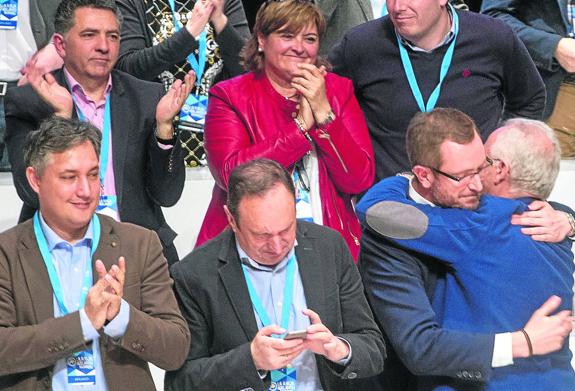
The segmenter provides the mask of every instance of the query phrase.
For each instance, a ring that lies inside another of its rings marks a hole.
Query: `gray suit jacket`
[[[192,342],[187,360],[180,370],[166,374],[166,389],[171,390],[267,390],[270,384],[269,374],[263,381],[257,373],[250,351],[250,344],[258,330],[256,320],[239,259],[234,235],[231,230],[225,230],[220,235],[194,251],[171,268],[175,283],[176,295],[191,332]],[[364,294],[363,286],[346,244],[339,234],[328,228],[312,224],[298,222],[296,254],[308,308],[317,312],[324,323],[332,332],[348,341],[352,349],[352,358],[348,365],[343,367],[329,361],[322,356],[315,356],[323,390],[349,390],[355,383],[349,379],[372,376],[382,371],[385,352],[382,336],[375,323]]]
[[[31,27],[38,50],[39,49],[46,45],[49,41],[54,32],[54,16],[57,8],[61,0],[29,0],[30,12],[30,17]]]
[[[118,340],[111,340],[104,333],[99,340],[105,376],[109,390],[156,390],[146,361],[168,370],[178,368],[186,357],[189,344],[189,332],[179,310],[171,288],[172,284],[158,238],[154,232],[130,224],[118,223],[106,216],[100,216],[101,228],[101,239],[93,259],[101,259],[108,270],[123,255],[126,259],[126,277],[123,297],[130,305],[130,320],[124,336]],[[31,390],[50,389],[54,363],[74,352],[86,349],[89,344],[84,341],[78,311],[59,318],[54,318],[52,287],[35,239],[32,221],[28,221],[0,234],[0,390]],[[97,278],[98,274],[94,268],[93,275]]]
[[[370,0],[316,0],[315,2],[321,10],[326,19],[327,24],[326,33],[322,38],[320,44],[320,54],[326,56],[334,45],[339,42],[347,30],[355,26],[368,21],[374,18]]]

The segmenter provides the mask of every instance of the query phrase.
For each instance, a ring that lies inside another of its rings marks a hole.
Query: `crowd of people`
[[[547,201],[558,174],[561,157],[572,157],[575,150],[573,73],[575,69],[574,2],[566,0],[548,4],[517,0],[483,0],[480,13],[468,11],[462,1],[434,0],[334,1],[268,0],[260,4],[252,26],[240,0],[8,0],[0,4],[0,35],[4,52],[0,60],[0,168],[10,169],[22,205],[18,225],[0,234],[0,388],[8,390],[155,390],[148,362],[164,369],[166,390],[562,390],[575,389],[575,373],[567,340],[573,326],[575,212],[565,205]],[[176,235],[161,211],[181,200],[187,167],[207,166],[216,183],[193,252],[181,257],[173,243]]]

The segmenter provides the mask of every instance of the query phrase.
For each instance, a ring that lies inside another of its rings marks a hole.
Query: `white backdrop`
[[[175,241],[175,244],[181,259],[192,250],[211,197],[211,193],[214,182],[207,168],[187,169],[185,187],[180,201],[173,207],[164,209],[166,219],[172,228],[179,234]],[[16,224],[22,203],[18,197],[12,182],[11,173],[0,173],[0,233]],[[571,207],[575,210],[575,160],[563,160],[561,164],[561,170],[554,189],[549,200],[560,202]],[[152,372],[158,389],[163,391],[163,371],[152,366]],[[571,348],[575,350],[575,337],[572,333],[571,340]]]

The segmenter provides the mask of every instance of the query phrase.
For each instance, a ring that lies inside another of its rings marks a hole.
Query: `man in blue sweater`
[[[550,193],[559,169],[559,148],[551,130],[540,121],[512,120],[491,135],[486,144],[487,158],[471,119],[454,109],[437,109],[430,113],[417,115],[410,124],[407,136],[408,152],[415,176],[411,180],[400,176],[382,181],[369,191],[358,205],[357,210],[368,228],[368,236],[381,235],[401,248],[447,263],[448,271],[437,283],[433,297],[436,319],[445,329],[473,333],[496,333],[495,345],[511,344],[512,357],[507,363],[493,359],[493,368],[488,382],[470,381],[470,373],[452,378],[418,378],[419,389],[469,389],[510,390],[563,390],[575,388],[575,376],[570,364],[571,354],[563,339],[570,330],[570,315],[573,299],[573,256],[570,243],[567,239],[554,244],[538,242],[521,233],[521,227],[510,225],[511,215],[525,211],[532,199],[545,199]],[[538,314],[554,312],[561,301],[561,311],[544,321],[556,321],[556,334],[545,334],[536,319]],[[371,281],[377,269],[372,262],[363,274]],[[483,189],[480,172],[487,192],[502,197],[480,196]],[[371,296],[383,296],[372,284]],[[543,307],[532,314],[543,303]]]

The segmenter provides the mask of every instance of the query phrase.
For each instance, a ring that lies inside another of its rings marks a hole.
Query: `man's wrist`
[[[574,240],[575,242],[575,219],[572,214],[571,214],[567,212],[563,212],[566,216],[569,223],[571,229],[570,232],[568,232],[567,236],[570,240]]]
[[[529,357],[529,347],[527,343],[526,339],[524,335],[521,331],[517,331],[512,333],[512,337],[513,355],[514,358],[525,358]]]
[[[172,123],[167,124],[159,123],[158,123],[156,128],[155,131],[155,135],[158,142],[163,143],[168,142],[174,139],[174,128]]]

